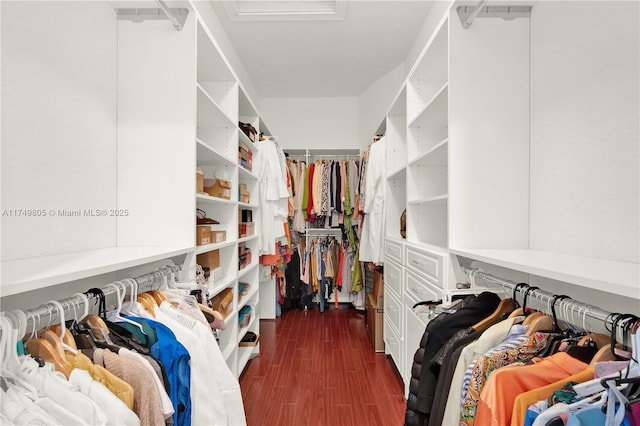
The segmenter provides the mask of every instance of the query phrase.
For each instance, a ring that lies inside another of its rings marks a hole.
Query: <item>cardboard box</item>
[[[226,288],[210,299],[212,305],[212,309],[220,312],[225,319],[230,315],[233,309],[233,290],[230,288]]]
[[[384,296],[384,276],[381,270],[376,269],[374,272],[373,285],[372,293],[371,293],[376,301],[376,307],[382,309],[384,306],[383,302]]]
[[[196,169],[196,192],[199,193],[204,193],[204,173],[200,170]]]
[[[240,224],[239,225],[239,232],[240,238],[249,236],[254,235],[255,229],[254,225],[256,225],[252,222],[244,222]]]
[[[212,230],[211,233],[211,242],[214,243],[218,243],[226,241],[226,231]]]
[[[250,202],[250,195],[247,191],[247,193],[241,193],[239,198],[240,200],[240,202],[249,204]]]
[[[369,337],[376,352],[384,352],[384,348],[383,331],[384,327],[383,322],[384,321],[383,316],[384,312],[383,309],[376,306],[377,301],[372,292],[368,294],[367,319],[367,328]]]
[[[248,192],[248,187],[246,183],[239,183],[239,190],[242,192]]]
[[[204,191],[211,196],[225,199],[230,200],[231,196],[231,182],[224,180],[220,179],[216,179],[213,183],[213,185],[209,186],[204,186]],[[208,183],[205,181],[205,185]]]
[[[197,255],[196,262],[204,268],[208,268],[211,272],[220,266],[220,255],[219,250],[213,250],[208,252]]]
[[[203,245],[210,244],[211,242],[211,234],[210,227],[206,225],[199,225],[196,229],[196,245]]]

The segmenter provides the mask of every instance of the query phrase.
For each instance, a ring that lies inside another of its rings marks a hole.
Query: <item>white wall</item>
[[[395,98],[398,94],[406,77],[406,70],[403,62],[383,76],[366,89],[358,98],[358,123],[359,129],[358,140],[361,147],[364,147],[370,143],[375,132],[387,113]]]
[[[358,98],[354,97],[326,98],[268,98],[261,98],[259,108],[273,135],[278,137],[279,144],[285,149],[355,149],[361,147],[358,143]]]
[[[44,209],[46,217],[18,216],[2,216],[2,261],[105,247],[115,245],[115,217],[63,217],[49,213],[58,209],[116,208],[116,80],[117,37],[115,12],[105,2],[1,2],[2,12],[2,183],[2,209]]]
[[[533,9],[531,21],[531,194],[530,245],[535,249],[639,263],[639,145],[639,66],[640,38],[638,26],[639,3],[635,2],[538,2]]]

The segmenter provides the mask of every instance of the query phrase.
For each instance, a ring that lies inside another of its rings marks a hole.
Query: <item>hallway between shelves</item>
[[[321,314],[317,308],[306,312],[301,310],[289,311],[274,321],[260,321],[260,355],[249,362],[240,380],[248,426],[341,425],[402,425],[404,418],[405,404],[401,380],[390,358],[381,353],[375,353],[367,335],[364,315],[349,307],[343,306],[336,310],[332,307]]]

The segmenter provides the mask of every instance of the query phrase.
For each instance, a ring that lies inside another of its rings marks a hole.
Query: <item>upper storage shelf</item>
[[[640,300],[640,266],[636,263],[624,262],[601,259],[528,249],[449,249],[452,253],[468,258],[527,273],[615,294]]]
[[[208,31],[198,20],[197,37],[197,53],[198,57],[197,78],[198,82],[211,81],[237,81],[226,60],[220,52],[220,48]]]
[[[85,251],[2,262],[2,283],[0,287],[2,296],[7,296],[47,287],[71,281],[87,278],[168,258],[185,254],[193,250],[193,247],[112,247]]]
[[[448,21],[445,21],[434,35],[425,48],[425,52],[411,73],[407,86],[407,115],[409,124],[417,118],[429,105],[432,99],[441,91],[448,81]]]

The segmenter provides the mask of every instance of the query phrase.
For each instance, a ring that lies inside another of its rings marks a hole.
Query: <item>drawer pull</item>
[[[398,278],[397,275],[387,274],[387,277],[391,279],[395,279],[394,280]]]
[[[414,293],[421,294],[428,294],[431,293],[427,290],[415,288],[411,288],[411,289]]]
[[[421,265],[425,263],[425,261],[415,260],[417,259],[413,259],[412,258],[411,263],[418,265]]]
[[[396,312],[398,311],[398,307],[393,306],[389,306],[388,308],[387,306],[387,310],[390,312]]]

